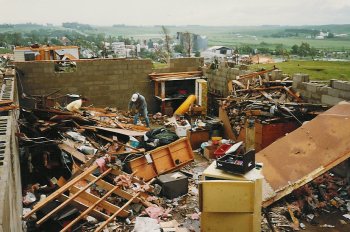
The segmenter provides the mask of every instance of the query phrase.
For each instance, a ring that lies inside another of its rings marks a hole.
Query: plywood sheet
[[[263,174],[267,183],[268,183],[276,194],[272,197],[264,197],[263,201],[265,206],[279,199],[318,176],[350,157],[350,103],[342,102],[317,117],[286,136],[280,139],[256,154],[256,160],[263,163]]]

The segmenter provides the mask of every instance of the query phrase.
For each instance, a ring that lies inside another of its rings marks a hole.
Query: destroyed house
[[[18,62],[23,61],[45,60],[61,60],[65,57],[69,57],[69,59],[79,59],[79,47],[77,46],[34,46],[30,47],[15,47],[14,50],[14,60]]]
[[[70,72],[57,72],[54,61],[36,62],[18,61],[4,69],[0,97],[0,181],[4,191],[0,193],[0,226],[2,231],[142,231],[141,229],[160,231],[213,231],[246,232],[282,230],[288,231],[313,226],[317,229],[334,226],[342,232],[350,228],[346,218],[349,211],[350,188],[346,182],[347,162],[350,155],[349,134],[350,103],[345,102],[350,82],[333,80],[329,83],[310,81],[306,74],[286,75],[276,68],[254,72],[220,63],[216,69],[205,66],[202,58],[171,59],[169,65],[161,69],[154,69],[151,60],[131,59],[111,59],[75,60],[76,68]],[[152,128],[145,127],[144,117],[139,117],[138,124],[134,124],[134,115],[126,110],[132,95],[137,92],[146,98]],[[88,99],[77,112],[69,112],[64,106],[84,96]],[[327,217],[340,216],[344,222],[331,224],[330,219],[314,224],[322,215]],[[64,52],[57,52],[69,59],[73,59]]]

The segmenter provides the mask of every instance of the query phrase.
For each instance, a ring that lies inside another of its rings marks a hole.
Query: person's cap
[[[132,95],[131,100],[133,102],[135,102],[138,98],[138,93],[137,95],[136,93]]]

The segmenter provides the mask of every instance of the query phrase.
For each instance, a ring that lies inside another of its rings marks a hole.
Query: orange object
[[[188,111],[192,103],[193,104],[196,100],[196,96],[194,95],[190,95],[180,106],[174,113],[174,115],[182,115]]]

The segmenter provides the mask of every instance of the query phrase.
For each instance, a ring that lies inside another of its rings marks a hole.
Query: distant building
[[[208,45],[208,40],[207,36],[195,34],[187,32],[177,32],[177,38],[176,36],[177,42],[177,44],[179,44],[185,47],[185,44],[188,43],[188,36],[192,37],[190,39],[192,51],[203,51],[207,49]]]
[[[208,40],[207,36],[205,36],[194,34],[193,37],[193,50],[196,51],[203,51],[207,49],[208,47]]]
[[[111,44],[111,48],[114,53],[115,54],[119,57],[126,57],[126,46],[124,42],[114,42]]]
[[[208,62],[212,61],[215,58],[219,58],[217,59],[222,60],[232,56],[233,54],[233,49],[223,46],[214,46],[210,47],[206,50],[202,52],[201,53],[201,57],[204,57],[205,61]]]
[[[74,59],[79,59],[79,47],[77,46],[44,46],[34,45],[36,46],[26,47],[15,47],[14,50],[14,61],[22,61],[45,60],[62,60],[65,56],[65,58]]]

